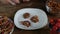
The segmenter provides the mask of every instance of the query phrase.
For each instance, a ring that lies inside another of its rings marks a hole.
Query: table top
[[[1,3],[0,4],[0,15],[5,15],[12,19],[13,21],[14,16],[17,11],[18,10],[24,8],[38,8],[44,10],[47,14],[45,6],[45,1],[47,0],[36,0],[38,1],[33,1],[25,3],[22,3],[15,6],[9,5],[5,5]],[[48,26],[45,26],[44,28],[36,30],[30,31],[19,29],[15,27],[14,30],[15,31],[11,34],[49,34],[49,30]]]

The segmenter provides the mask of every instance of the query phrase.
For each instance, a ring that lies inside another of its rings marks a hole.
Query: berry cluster
[[[50,19],[49,22],[49,26],[51,29],[50,34],[60,34],[59,31],[60,33],[60,19],[58,18],[56,19]]]

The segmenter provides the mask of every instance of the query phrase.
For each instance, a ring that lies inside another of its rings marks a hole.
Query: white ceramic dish
[[[14,29],[13,27],[10,33],[11,34],[13,33]]]
[[[13,27],[10,33],[11,34],[13,33],[14,29],[14,27]],[[13,21],[11,19],[9,20]],[[13,23],[14,22],[12,22],[12,23]]]
[[[37,29],[42,28],[47,25],[48,21],[47,15],[46,14],[43,10],[34,8],[23,8],[25,9],[18,10],[15,15],[14,18],[14,24],[15,24],[17,28],[28,30],[33,30]],[[20,21],[24,21],[25,19],[23,17],[24,12],[25,13],[30,13],[30,17],[26,19],[26,20],[30,21],[31,25],[30,27],[26,27],[21,24]],[[32,16],[35,16],[33,15],[37,15],[39,19],[39,22],[38,23],[34,23],[29,20]]]

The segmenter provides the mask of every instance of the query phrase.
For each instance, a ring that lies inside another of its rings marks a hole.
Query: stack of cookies
[[[1,17],[3,16],[0,16],[0,34],[9,34],[14,26],[13,22],[7,17],[5,16]]]

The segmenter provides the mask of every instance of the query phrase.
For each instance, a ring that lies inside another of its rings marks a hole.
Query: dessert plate
[[[21,9],[17,11],[14,17],[14,24],[15,24],[17,28],[27,30],[33,30],[42,28],[48,24],[48,19],[46,14],[43,10],[34,8],[23,8],[25,9]],[[32,16],[36,15],[37,15],[39,19],[39,22],[38,23],[34,23],[30,20],[29,20]],[[31,25],[30,27],[23,26],[20,21],[23,21],[26,20],[30,21]],[[23,18],[23,14],[25,13],[29,13],[30,15],[30,17],[26,19]]]

